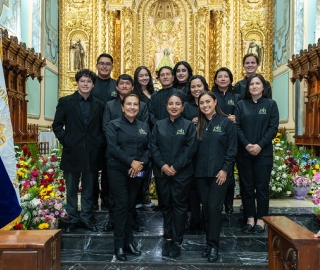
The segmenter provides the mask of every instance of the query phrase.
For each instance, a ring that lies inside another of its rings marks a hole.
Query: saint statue
[[[257,56],[259,60],[261,66],[262,58],[262,46],[261,46],[258,44],[257,44],[255,39],[251,39],[253,40],[249,43],[249,46],[247,52],[248,53],[252,53],[256,55],[257,55]]]
[[[164,66],[168,66],[173,68],[174,66],[174,64],[171,58],[170,57],[170,51],[167,49],[166,48],[163,52],[163,55],[159,63],[156,68],[156,72],[158,72],[160,68]]]
[[[76,39],[75,43],[70,45],[70,49],[74,50],[73,51],[73,70],[78,70],[84,68],[83,62],[84,50],[82,45],[80,39]]]

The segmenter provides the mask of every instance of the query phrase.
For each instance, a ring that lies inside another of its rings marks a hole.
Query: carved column
[[[123,54],[122,59],[122,65],[121,65],[123,70],[122,72],[133,76],[134,73],[133,58],[133,14],[131,8],[123,8],[121,11],[121,19],[123,36],[123,40],[122,42],[123,46],[122,50]]]
[[[208,32],[209,21],[210,17],[208,8],[204,7],[201,7],[195,15],[194,20],[195,18],[195,32],[194,30],[195,38],[195,50],[194,59],[195,57],[194,73],[197,74],[207,77],[208,73],[208,70],[206,69],[208,61],[207,52],[207,46],[209,39],[209,30]]]
[[[116,20],[117,12],[115,11],[107,11],[106,18],[107,26],[107,30],[106,32],[108,36],[108,43],[107,52],[113,56],[114,58],[115,54],[115,49],[116,45],[115,40],[116,24]]]

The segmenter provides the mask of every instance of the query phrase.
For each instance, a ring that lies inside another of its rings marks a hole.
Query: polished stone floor
[[[143,254],[139,257],[128,256],[128,261],[124,262],[119,261],[114,257],[113,238],[113,232],[102,232],[102,226],[108,219],[108,212],[104,210],[95,211],[96,224],[101,231],[97,233],[88,232],[80,228],[70,234],[63,233],[61,257],[62,257],[62,269],[78,270],[83,269],[87,270],[112,269],[212,269],[268,269],[267,252],[267,231],[260,235],[244,234],[240,231],[244,223],[244,219],[243,214],[240,210],[240,200],[235,199],[235,204],[234,212],[230,217],[223,213],[223,223],[222,227],[218,262],[214,263],[210,263],[205,259],[201,257],[201,253],[205,245],[205,234],[201,231],[194,232],[190,233],[186,232],[183,243],[181,256],[177,258],[162,257],[161,253],[162,241],[162,214],[149,208],[139,208],[139,219],[145,231],[140,233],[135,233],[135,242]],[[316,233],[319,228],[317,217],[314,214],[313,204],[310,202],[310,198],[305,201],[298,201],[291,198],[286,199],[276,200],[270,200],[270,215],[284,215],[301,225]]]

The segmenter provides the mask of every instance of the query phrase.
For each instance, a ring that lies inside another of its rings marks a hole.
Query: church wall
[[[41,106],[41,93],[40,84],[38,80],[37,79],[31,80],[33,79],[29,78],[26,83],[27,100],[29,101],[28,104],[28,117],[34,119],[38,119],[41,115],[41,110],[40,112]]]
[[[54,118],[55,111],[57,102],[58,102],[58,90],[59,84],[58,77],[58,73],[53,71],[46,67],[45,70],[44,75],[45,79],[44,86],[44,118],[47,120],[53,120]]]
[[[285,0],[276,0],[274,3],[274,37],[273,52],[274,56],[273,65],[273,80],[272,84],[273,94],[273,98],[277,103],[279,109],[280,119],[280,127],[285,127],[289,133],[293,134],[295,126],[294,117],[294,89],[292,83],[290,82],[291,72],[287,65],[288,60],[292,53],[293,36],[293,32],[296,31],[292,24],[293,12],[293,1]]]
[[[18,1],[16,0],[3,0],[2,2],[1,0],[0,11],[0,25],[2,28],[6,28],[10,34],[15,36],[20,37],[20,20],[16,19],[20,17],[20,8],[18,5]]]

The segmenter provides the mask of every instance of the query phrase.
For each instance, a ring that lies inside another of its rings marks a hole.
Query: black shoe
[[[261,234],[265,232],[265,224],[263,227],[259,225],[255,225],[253,228],[252,233],[255,234]]]
[[[233,207],[229,205],[226,205],[225,208],[225,213],[228,214],[232,214],[233,212]]]
[[[85,229],[92,232],[98,232],[98,231],[97,227],[93,225],[90,221],[86,222],[81,222],[81,226]]]
[[[172,240],[165,240],[165,241],[162,247],[162,256],[169,256],[173,242]]]
[[[69,233],[73,232],[76,228],[77,227],[77,223],[67,223],[64,231],[65,233]]]
[[[209,257],[208,256],[209,248],[210,247],[206,246],[202,253],[202,257],[205,258]]]
[[[218,250],[212,247],[209,247],[208,252],[208,261],[210,262],[214,262],[218,260]]]
[[[178,242],[174,242],[172,245],[169,255],[170,257],[174,258],[180,256],[181,252],[181,247],[179,243]]]
[[[248,233],[246,234],[252,233],[253,229],[253,226],[251,224],[247,224],[242,228],[242,232],[244,233]]]
[[[141,251],[137,250],[135,246],[132,244],[128,244],[126,245],[125,246],[125,251],[130,254],[135,256],[139,256],[141,255]]]
[[[143,229],[140,225],[140,223],[138,219],[136,218],[138,217],[134,218],[132,226],[133,231],[138,232],[143,232]]]
[[[115,248],[115,255],[118,260],[125,261],[127,260],[127,258],[123,248]]]
[[[102,227],[103,232],[109,232],[114,230],[114,222],[111,220],[109,220],[103,227],[103,229]]]

